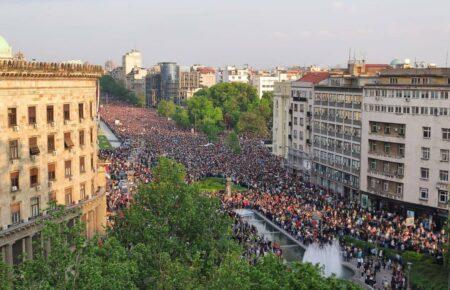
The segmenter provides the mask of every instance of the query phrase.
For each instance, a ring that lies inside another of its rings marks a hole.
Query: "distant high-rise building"
[[[133,50],[125,54],[122,59],[122,68],[124,72],[124,76],[130,73],[133,69],[134,68],[141,68],[142,66],[142,56],[140,52],[136,50],[133,49]]]
[[[250,79],[250,70],[247,68],[238,68],[234,66],[228,66],[219,70],[217,73],[217,82],[220,83],[224,82],[225,83],[232,82],[249,83]]]
[[[161,92],[160,99],[169,100],[174,100],[178,97],[179,93],[179,84],[180,70],[178,65],[174,62],[163,62],[159,64],[161,69],[161,83],[160,88]]]

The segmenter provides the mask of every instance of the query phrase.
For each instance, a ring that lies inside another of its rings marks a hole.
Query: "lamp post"
[[[410,285],[411,275],[411,267],[412,263],[411,262],[407,262],[408,275],[407,282],[407,288],[408,290],[411,289],[411,283]]]

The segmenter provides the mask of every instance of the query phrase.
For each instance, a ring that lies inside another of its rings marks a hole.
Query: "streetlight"
[[[410,283],[411,277],[411,267],[412,263],[411,262],[407,262],[408,275],[407,284],[407,289],[411,289]]]

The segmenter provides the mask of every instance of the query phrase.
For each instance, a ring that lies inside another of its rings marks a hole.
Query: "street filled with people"
[[[357,202],[309,183],[290,173],[282,165],[282,160],[271,153],[261,140],[240,136],[241,153],[235,154],[225,144],[222,137],[212,145],[203,134],[189,130],[181,130],[170,120],[158,116],[155,110],[133,107],[118,103],[110,103],[100,106],[100,116],[123,143],[119,148],[113,149],[101,150],[100,157],[111,161],[107,172],[111,177],[111,184],[108,199],[109,210],[113,212],[126,206],[132,198],[132,194],[138,184],[152,182],[151,166],[155,165],[159,156],[171,157],[185,166],[187,172],[186,181],[191,183],[209,176],[230,177],[233,182],[249,188],[245,192],[222,195],[222,202],[231,208],[252,208],[261,212],[305,245],[312,243],[325,244],[346,236],[368,242],[381,248],[392,249],[400,251],[409,250],[426,254],[441,259],[447,238],[444,229],[438,229],[435,224],[416,218],[413,225],[407,224],[405,216],[399,213],[382,210],[370,210],[361,207]],[[384,256],[370,254],[358,255],[361,249],[353,248],[349,251],[343,248],[344,258],[359,260],[366,280],[369,285],[379,269],[388,267],[392,273],[392,280],[387,283],[393,289],[402,289],[405,285],[401,261],[391,261],[388,266],[388,259]],[[238,222],[233,229],[241,236],[245,233],[252,233],[253,229],[244,223]],[[274,251],[271,245],[263,244],[258,253],[269,250]],[[133,187],[125,184],[123,180],[132,180]],[[253,236],[250,240],[258,239]]]

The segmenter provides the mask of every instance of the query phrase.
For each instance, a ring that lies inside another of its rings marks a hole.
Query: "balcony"
[[[388,172],[380,171],[369,169],[368,172],[369,175],[375,177],[382,179],[388,180],[396,182],[401,181],[404,177],[404,176],[401,172],[400,174],[397,172]]]
[[[379,152],[370,150],[368,152],[369,157],[376,157],[376,159],[380,159],[386,161],[396,162],[404,158],[404,155],[401,155],[387,154],[383,152]]]
[[[383,191],[383,190],[378,188],[368,187],[367,190],[368,192],[376,195],[385,197],[398,200],[403,200],[403,193],[392,192],[388,191]]]

